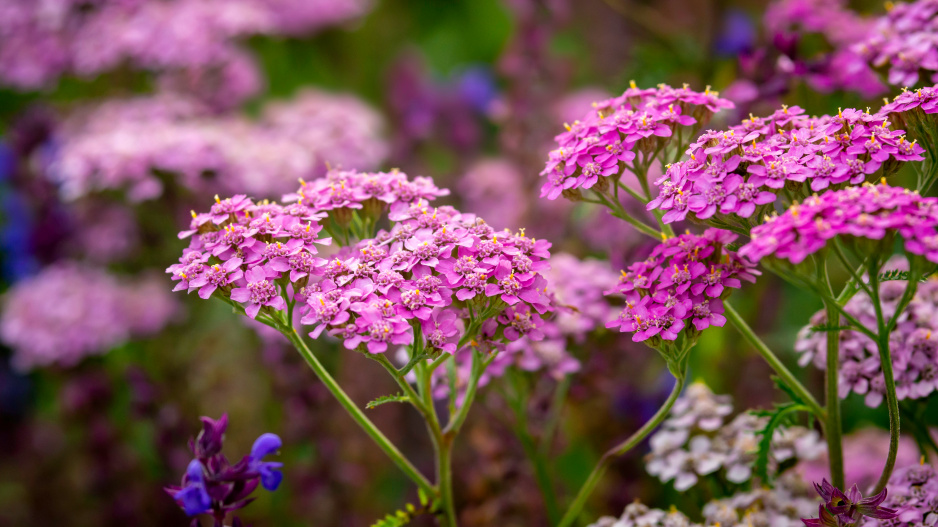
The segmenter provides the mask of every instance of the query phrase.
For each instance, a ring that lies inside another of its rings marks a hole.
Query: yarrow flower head
[[[633,85],[620,96],[592,104],[595,109],[581,119],[566,125],[567,131],[555,137],[559,147],[551,151],[545,168],[540,174],[546,177],[540,196],[552,200],[565,193],[573,198],[578,189],[605,188],[609,186],[608,177],[617,178],[635,159],[637,151],[644,152],[646,156],[669,143],[674,132],[680,127],[690,127],[685,136],[692,137],[703,123],[707,122],[714,113],[734,106],[730,101],[719,98],[717,93],[708,89],[702,93],[693,91],[687,87],[673,88],[663,84],[651,89],[640,89]]]
[[[938,312],[938,281],[931,279],[919,284],[916,292],[903,313],[896,313],[897,305],[907,285],[903,279],[880,282],[879,297],[885,317],[898,315],[898,321],[890,336],[890,347],[893,359],[893,368],[898,399],[922,399],[932,394],[938,386],[938,327],[935,323]],[[871,407],[878,407],[884,399],[886,391],[877,343],[861,332],[849,329],[840,332],[839,357],[839,382],[840,396],[845,398],[852,393],[864,396],[866,404]],[[803,366],[809,363],[820,369],[826,369],[826,333],[812,329],[827,323],[826,313],[822,309],[812,317],[809,325],[800,330],[794,348],[802,355],[799,361]],[[871,297],[864,291],[860,291],[844,306],[844,310],[867,327],[876,327],[877,321]],[[884,266],[891,270],[900,270],[905,262],[893,261]]]
[[[543,339],[541,315],[551,309],[547,282],[541,272],[546,270],[550,243],[525,236],[524,232],[496,231],[474,215],[463,214],[451,207],[429,207],[429,200],[447,193],[428,178],[409,179],[403,172],[369,173],[333,171],[323,178],[302,184],[298,191],[286,196],[287,206],[269,202],[255,203],[242,195],[217,200],[209,213],[194,214],[189,230],[179,234],[192,240],[177,264],[170,267],[177,290],[199,291],[203,299],[214,295],[242,306],[249,317],[285,325],[284,314],[295,306],[301,315],[300,324],[312,326],[311,336],[318,337],[325,331],[341,339],[346,348],[376,353],[417,343],[431,356],[457,351],[469,331],[481,331],[483,322],[492,322],[490,340]],[[325,227],[344,245],[326,259],[318,256],[317,246],[331,243],[331,239],[318,236]],[[379,221],[389,220],[390,228],[371,233]]]
[[[227,415],[223,416],[217,420],[202,416],[203,429],[197,437],[190,440],[189,446],[195,458],[189,464],[180,486],[169,486],[165,490],[183,509],[188,515],[211,514],[217,525],[222,525],[227,515],[246,506],[253,500],[250,496],[259,485],[270,491],[276,490],[282,481],[281,462],[263,461],[266,456],[276,453],[283,444],[276,434],[264,433],[254,442],[250,454],[245,456],[237,464],[231,464],[221,452],[224,435],[228,422]],[[240,525],[240,520],[234,518],[235,525]]]
[[[867,185],[829,191],[819,196],[812,196],[800,204],[794,204],[783,214],[768,218],[765,223],[754,228],[751,233],[751,241],[740,249],[739,254],[756,262],[770,256],[797,264],[826,245],[828,241],[836,236],[844,238],[881,240],[894,233],[903,237],[905,250],[910,253],[920,255],[933,262],[938,262],[938,198],[926,198],[905,188],[889,186],[884,182],[878,185]]]
[[[742,280],[754,282],[755,276],[760,274],[748,260],[727,249],[726,245],[736,240],[736,234],[717,229],[708,229],[701,235],[688,233],[667,239],[658,245],[644,261],[634,263],[622,272],[618,285],[606,294],[623,294],[627,303],[617,319],[606,323],[607,327],[633,333],[633,342],[647,341],[655,349],[684,336],[688,345],[694,343],[700,332],[711,326],[722,326],[725,322],[723,300],[732,288],[739,288]]]
[[[580,362],[570,353],[571,345],[582,344],[594,330],[601,327],[615,310],[602,293],[616,282],[617,277],[607,262],[589,259],[581,260],[569,254],[561,253],[550,256],[550,269],[544,271],[553,312],[550,318],[545,317],[537,321],[530,311],[515,312],[506,332],[516,327],[521,328],[536,322],[536,334],[529,333],[506,343],[480,379],[480,386],[485,386],[491,379],[504,375],[510,366],[525,371],[542,371],[557,380],[580,369]],[[457,378],[456,385],[466,386],[471,370],[472,353],[470,349],[463,349],[455,357]],[[448,373],[441,368],[435,371],[436,397],[444,397],[449,394]]]
[[[852,109],[842,110],[835,116],[809,117],[800,107],[784,107],[765,118],[751,117],[725,131],[709,131],[701,135],[687,150],[688,159],[669,165],[666,174],[656,181],[660,194],[647,205],[648,210],[663,210],[663,220],[669,223],[691,217],[698,220],[728,218],[735,223],[741,218],[759,218],[770,210],[779,193],[785,189],[797,196],[830,188],[861,184],[875,173],[890,175],[896,171],[902,162],[922,160],[923,147],[905,137],[905,131],[890,128],[891,123],[884,113],[871,114]]]

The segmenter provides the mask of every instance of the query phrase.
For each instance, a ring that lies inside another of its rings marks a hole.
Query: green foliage
[[[772,439],[776,430],[782,426],[790,423],[792,413],[803,411],[810,412],[810,408],[798,403],[793,402],[775,406],[772,410],[754,411],[755,415],[769,418],[765,426],[760,430],[756,432],[760,437],[757,455],[754,465],[754,472],[762,481],[766,485],[772,486],[772,478],[768,471]]]
[[[420,506],[418,507],[410,503],[406,504],[404,508],[388,514],[383,518],[377,520],[371,527],[401,527],[409,524],[415,517],[425,514],[430,514],[434,512],[435,506],[431,505],[428,497],[422,489],[418,491]]]
[[[809,327],[811,332],[820,332],[841,331],[853,329],[851,326],[845,325],[838,325],[829,323],[825,323]]]
[[[395,402],[409,402],[409,397],[403,394],[393,394],[389,395],[381,396],[367,403],[366,406],[367,409],[371,409],[386,403]]]
[[[878,279],[880,282],[891,281],[908,281],[911,275],[909,271],[896,269],[883,272],[878,275]],[[920,282],[925,282],[938,271],[938,269],[934,269],[929,272],[924,273],[918,280]]]

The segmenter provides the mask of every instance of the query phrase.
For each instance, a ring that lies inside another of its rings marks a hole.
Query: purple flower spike
[[[210,511],[211,506],[211,499],[206,489],[203,472],[203,465],[199,460],[195,459],[188,464],[183,488],[175,492],[173,496],[188,515],[192,516]]]
[[[887,520],[896,518],[899,514],[897,510],[879,506],[885,501],[887,494],[885,489],[878,494],[864,499],[856,484],[845,493],[824,479],[821,484],[815,484],[815,489],[824,501],[819,507],[819,518],[815,520],[804,520],[807,525],[854,525],[863,516]]]
[[[279,436],[271,433],[264,433],[253,444],[250,456],[251,461],[250,464],[251,469],[259,473],[263,487],[269,491],[273,491],[277,489],[283,478],[283,474],[278,469],[284,465],[278,462],[266,462],[260,461],[266,456],[275,452],[281,448],[282,442]]]
[[[244,507],[254,500],[250,495],[261,485],[269,491],[275,490],[284,478],[280,470],[282,463],[262,461],[265,456],[275,453],[283,443],[277,435],[269,433],[262,434],[255,442],[249,455],[245,456],[234,466],[221,452],[224,432],[227,426],[227,415],[216,420],[206,417],[202,418],[203,428],[198,437],[190,440],[190,447],[196,457],[189,464],[181,486],[170,486],[165,489],[190,516],[207,513],[212,515],[217,525],[221,525],[229,513]],[[230,525],[237,525],[239,521],[235,517]],[[191,525],[198,525],[197,520]]]
[[[208,458],[221,452],[224,435],[228,422],[227,414],[223,414],[218,420],[214,420],[208,417],[204,416],[200,418],[203,424],[203,429],[197,438],[195,455],[200,458]]]

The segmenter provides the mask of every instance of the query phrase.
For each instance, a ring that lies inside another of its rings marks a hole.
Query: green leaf
[[[810,411],[810,409],[802,404],[794,403],[786,403],[786,404],[776,406],[773,410],[752,412],[761,417],[769,417],[764,428],[756,432],[757,435],[761,436],[758,447],[758,451],[756,459],[754,463],[754,472],[761,479],[764,484],[771,486],[772,482],[768,472],[769,460],[774,432],[786,423],[790,413],[801,411]]]
[[[878,278],[880,282],[891,281],[908,281],[910,277],[910,271],[895,269],[886,271],[879,274]],[[925,282],[933,275],[938,272],[938,268],[937,268],[923,274],[919,279],[920,282]]]
[[[395,402],[409,402],[409,397],[403,394],[394,394],[392,395],[387,395],[379,397],[367,403],[366,406],[367,409],[371,409],[386,403]]]
[[[811,332],[822,332],[841,331],[854,329],[850,326],[844,325],[836,325],[829,323],[825,323],[809,327]]]
[[[803,405],[808,403],[780,377],[772,374],[771,379],[779,389],[787,394],[790,399],[796,403]]]
[[[423,502],[419,508],[408,502],[403,509],[388,514],[383,518],[377,520],[371,527],[401,527],[410,524],[413,519],[421,515],[433,513],[433,508]],[[421,503],[426,499],[426,494],[420,491]]]

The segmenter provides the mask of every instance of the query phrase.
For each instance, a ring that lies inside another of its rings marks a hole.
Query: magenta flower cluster
[[[938,281],[930,280],[919,284],[916,294],[899,317],[899,321],[889,337],[897,396],[900,400],[926,398],[938,388],[938,318]],[[840,331],[839,360],[839,383],[840,395],[843,399],[852,392],[865,397],[866,404],[871,407],[878,407],[885,398],[885,386],[877,344],[863,333],[853,330]],[[803,366],[809,363],[820,369],[826,369],[826,333],[814,331],[810,328],[827,323],[826,312],[820,311],[811,318],[810,324],[799,332],[794,349],[802,355],[799,361]],[[875,312],[870,296],[861,290],[844,307],[846,311],[867,327],[875,328],[877,324]],[[881,282],[879,292],[884,316],[894,317],[899,300],[908,284],[904,280]],[[896,265],[886,264],[887,269],[897,269]]]
[[[551,151],[545,169],[540,173],[547,178],[541,190],[541,196],[553,201],[564,192],[577,189],[606,188],[609,183],[606,178],[618,175],[634,161],[639,150],[646,156],[668,144],[676,130],[681,129],[686,137],[693,137],[697,129],[716,112],[734,106],[730,101],[718,97],[718,93],[713,91],[695,92],[686,87],[676,88],[661,84],[658,88],[640,89],[633,85],[620,96],[594,103],[594,110],[581,119],[566,125],[567,131],[555,137],[559,147]]]
[[[659,195],[648,204],[648,209],[664,210],[663,221],[668,223],[682,220],[688,216],[700,220],[723,216],[743,218],[757,217],[769,210],[780,192],[785,188],[798,192],[803,188],[818,191],[842,185],[858,185],[880,171],[887,175],[897,169],[900,161],[920,161],[925,150],[914,141],[907,140],[903,131],[890,128],[890,122],[883,113],[871,114],[853,109],[843,110],[835,116],[809,117],[800,107],[783,107],[766,118],[751,117],[725,131],[706,131],[687,150],[688,159],[670,165],[665,175],[657,181]]]
[[[38,274],[17,282],[5,295],[0,323],[0,340],[13,349],[12,365],[22,370],[51,366],[72,367],[88,356],[104,353],[132,338],[138,338],[157,333],[177,314],[178,305],[156,278],[139,276],[133,280],[116,277],[103,270],[72,262],[60,262],[46,267]]]
[[[63,122],[46,173],[59,185],[65,198],[73,199],[98,191],[123,190],[132,201],[152,199],[162,195],[162,181],[156,173],[173,173],[179,185],[204,194],[210,189],[274,197],[294,189],[298,178],[314,178],[323,175],[329,165],[351,169],[373,169],[383,161],[388,151],[387,141],[382,137],[383,120],[373,109],[354,97],[307,90],[289,101],[272,103],[265,107],[259,120],[237,115],[218,115],[192,99],[164,94],[148,97],[110,101],[78,111]]]
[[[603,292],[616,283],[617,277],[607,262],[589,259],[581,260],[565,252],[550,256],[550,268],[543,271],[554,311],[551,318],[542,319],[539,328],[541,339],[537,340],[528,335],[501,345],[495,342],[487,342],[487,346],[500,351],[480,378],[479,385],[484,386],[494,378],[502,376],[510,366],[525,371],[538,371],[546,373],[556,380],[580,370],[581,364],[570,352],[575,346],[583,344],[590,333],[602,327],[612,316],[614,309]],[[457,387],[464,387],[468,384],[472,363],[471,349],[460,350],[455,357]],[[449,394],[448,373],[441,368],[434,371],[434,395],[440,399]]]
[[[930,82],[938,82],[938,50],[935,46],[934,36],[938,26],[938,0],[919,0],[914,2],[887,3],[888,13],[878,19],[865,40],[854,45],[852,49],[877,67],[889,67],[888,83],[900,86],[913,86],[918,83],[921,73],[930,74]]]
[[[469,328],[485,333],[488,339],[513,341],[526,335],[533,339],[542,338],[540,314],[550,310],[546,279],[538,272],[545,269],[550,243],[506,231],[496,231],[475,216],[462,214],[451,207],[430,208],[427,201],[445,193],[426,178],[408,179],[402,172],[364,173],[335,171],[323,178],[305,184],[287,198],[288,206],[265,202],[256,204],[242,195],[218,201],[207,214],[194,214],[191,228],[180,235],[193,237],[178,264],[169,267],[179,290],[198,291],[204,299],[216,293],[244,306],[246,314],[270,316],[287,309],[288,303],[300,302],[301,324],[314,326],[313,338],[326,331],[342,340],[346,348],[378,353],[414,343],[417,329],[428,352],[455,352],[460,339]],[[386,211],[393,226],[338,250],[328,259],[318,258],[316,244],[323,244],[318,221],[328,213],[334,222],[349,221],[354,213],[376,218]]]
[[[771,217],[751,231],[751,241],[740,249],[739,254],[756,262],[769,255],[797,264],[826,245],[827,241],[837,236],[882,240],[889,233],[897,233],[903,237],[905,250],[913,254],[921,255],[933,262],[938,262],[938,199],[925,197],[901,187],[893,187],[882,183],[878,185],[867,184],[859,187],[851,187],[810,197],[800,204],[794,204],[783,214]]]
[[[634,333],[633,340],[637,342],[649,339],[675,340],[685,328],[692,334],[712,326],[722,326],[725,322],[723,300],[731,288],[739,288],[742,280],[753,282],[759,273],[748,260],[724,248],[736,239],[736,235],[727,231],[710,228],[700,236],[688,233],[667,239],[657,246],[645,260],[633,264],[622,272],[618,285],[606,294],[618,293],[626,297],[625,307],[617,318],[606,325],[624,332]]]

